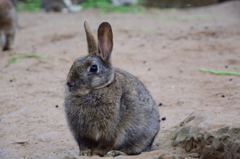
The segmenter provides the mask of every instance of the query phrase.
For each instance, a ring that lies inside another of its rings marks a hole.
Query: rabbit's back
[[[10,0],[0,0],[0,40],[0,48],[1,46],[3,50],[8,50],[13,48],[13,45],[15,34],[17,30],[17,15],[14,7]]]
[[[124,152],[128,154],[137,154],[143,151],[149,151],[151,147],[156,134],[158,133],[160,127],[159,122],[159,116],[158,109],[150,94],[146,88],[140,80],[136,77],[132,75],[125,71],[116,68],[116,76],[122,80],[122,84],[123,88],[121,98],[120,106],[122,110],[122,116],[121,123],[119,128],[122,133],[119,137],[115,146],[116,149]],[[136,147],[136,149],[130,150],[129,147]]]
[[[12,4],[9,0],[0,0],[0,27],[2,28],[9,27],[12,23],[13,25],[14,20],[16,19],[15,10]]]

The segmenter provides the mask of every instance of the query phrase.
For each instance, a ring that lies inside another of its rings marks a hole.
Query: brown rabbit
[[[98,29],[98,45],[86,21],[84,24],[88,46],[88,55],[84,57],[76,59],[70,69],[66,82],[65,111],[69,127],[79,146],[80,151],[79,155],[88,156],[94,155],[105,156],[115,156],[123,154],[132,155],[140,154],[141,152],[150,150],[154,140],[160,128],[158,107],[157,107],[148,91],[142,83],[134,76],[122,70],[112,66],[111,57],[113,46],[113,36],[111,27],[109,23],[103,22]]]
[[[1,42],[0,42],[2,46],[1,46],[3,51],[12,49],[13,48],[13,44],[15,35],[17,28],[17,17],[15,9],[11,1],[9,0],[0,0],[0,34]]]

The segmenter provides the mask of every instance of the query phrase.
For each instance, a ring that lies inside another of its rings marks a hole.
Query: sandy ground
[[[174,127],[194,111],[203,110],[209,112],[213,117],[224,119],[231,124],[239,124],[240,108],[240,76],[216,75],[199,71],[200,68],[204,68],[216,70],[240,72],[240,0],[219,5],[185,10],[152,10],[145,14],[122,14],[118,13],[108,14],[99,14],[93,10],[84,11],[76,14],[60,14],[32,13],[22,12],[18,14],[20,27],[15,42],[15,49],[7,52],[0,52],[0,84],[1,88],[0,95],[0,159],[31,158],[63,158],[69,153],[78,155],[78,147],[71,135],[65,119],[63,104],[65,78],[74,59],[87,54],[87,46],[84,33],[83,22],[87,20],[95,35],[99,24],[104,21],[108,21],[112,25],[114,36],[113,65],[127,71],[138,77],[147,87],[153,96],[156,103],[164,103],[159,109],[161,117],[166,117],[166,120],[161,122],[161,130],[156,139],[154,149],[166,150],[176,154],[183,158],[187,156],[181,149],[171,147],[171,141],[170,137]],[[9,57],[30,53],[34,53],[48,57],[48,61],[35,58],[18,59],[14,64],[8,64]],[[238,67],[237,71],[234,67]]]

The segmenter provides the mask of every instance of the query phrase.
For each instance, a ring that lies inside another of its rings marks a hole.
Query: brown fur
[[[17,28],[17,17],[16,12],[13,6],[13,5],[10,0],[0,0],[0,45],[1,46],[3,51],[12,49],[13,48],[13,44],[15,35]],[[3,41],[1,41],[2,40],[3,38]]]
[[[110,24],[105,22],[99,26],[98,35],[99,51],[96,53],[89,52],[88,56],[76,59],[71,68],[66,81],[65,112],[69,127],[79,146],[80,151],[79,155],[84,155],[88,156],[95,155],[103,156],[108,155],[114,156],[124,154],[133,155],[150,150],[155,137],[158,132],[160,127],[159,120],[159,114],[158,109],[147,89],[145,87],[136,77],[122,70],[112,67],[111,58],[110,58],[113,46],[113,39],[112,30]],[[87,37],[89,36],[93,37],[85,21],[85,28],[89,49],[91,52],[93,46],[97,46],[95,39]],[[95,72],[90,71],[96,67],[97,65],[99,71]]]

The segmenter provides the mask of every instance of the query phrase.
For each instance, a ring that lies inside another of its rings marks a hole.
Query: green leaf
[[[239,75],[240,77],[240,73],[236,72],[232,72],[222,71],[217,71],[205,69],[200,69],[200,71],[205,72],[214,73],[212,74],[226,75]]]
[[[48,58],[40,55],[39,55],[32,53],[34,54],[27,54],[23,55],[15,56],[10,57],[8,61],[9,64],[13,64],[15,61],[17,59],[31,57],[33,57],[41,59],[46,59]]]

